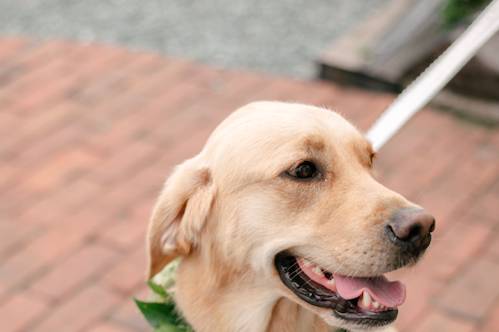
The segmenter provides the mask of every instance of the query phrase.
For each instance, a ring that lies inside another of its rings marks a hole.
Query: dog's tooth
[[[312,264],[312,262],[308,261],[309,260],[303,258],[302,261],[304,266],[307,267],[311,266]]]
[[[315,266],[314,265],[313,270],[314,273],[322,276],[323,274],[321,268],[317,266]]]
[[[362,303],[364,307],[365,308],[369,308],[371,304],[371,298],[368,292],[366,291],[364,291],[362,297]]]
[[[373,301],[372,303],[372,307],[375,309],[379,309],[381,305],[377,301]]]
[[[336,291],[336,286],[334,278],[327,280],[327,283],[328,285],[331,290]]]

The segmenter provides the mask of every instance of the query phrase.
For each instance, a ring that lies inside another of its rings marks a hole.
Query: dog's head
[[[175,256],[207,255],[223,269],[245,272],[233,277],[260,279],[269,284],[269,292],[276,292],[320,315],[328,324],[345,327],[386,325],[396,318],[397,308],[404,300],[405,290],[401,283],[387,281],[383,274],[416,261],[429,245],[435,220],[421,208],[378,183],[372,176],[373,151],[370,145],[356,129],[337,113],[307,105],[270,102],[259,102],[247,105],[229,116],[214,132],[200,154],[178,166],[166,183],[153,213],[149,229],[150,277],[158,272]]]

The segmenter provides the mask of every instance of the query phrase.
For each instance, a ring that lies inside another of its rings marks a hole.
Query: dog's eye
[[[300,179],[311,179],[317,176],[318,172],[317,168],[315,164],[309,161],[304,161],[297,166],[291,170],[287,172],[287,174],[293,177]]]

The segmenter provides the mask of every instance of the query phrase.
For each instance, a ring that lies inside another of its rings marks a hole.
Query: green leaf
[[[154,278],[155,283],[161,285],[164,289],[168,289],[174,286],[175,282],[176,271],[178,268],[180,260],[180,258],[177,258],[168,264],[161,272],[157,274]]]
[[[162,298],[165,299],[169,296],[168,295],[165,289],[160,285],[155,283],[151,280],[150,279],[147,283],[149,287],[154,293],[158,295]]]
[[[159,327],[154,329],[154,332],[182,332],[187,330],[182,330],[182,329],[176,326],[170,325],[163,325]]]
[[[492,0],[447,0],[444,5],[442,11],[445,27],[453,27],[454,25],[459,23],[476,12],[481,9]]]
[[[139,301],[140,300],[135,299],[136,304],[146,319],[154,328],[158,328],[162,325],[176,323],[176,317],[172,314],[174,310],[174,305],[171,303],[159,303],[151,302],[151,303]]]
[[[173,302],[163,303],[149,302],[145,302],[135,299],[134,300],[137,306],[151,326],[158,332],[188,332],[192,331],[187,324],[183,322],[183,320],[176,311],[175,306]]]

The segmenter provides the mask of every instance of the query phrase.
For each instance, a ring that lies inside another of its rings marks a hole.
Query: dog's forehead
[[[236,143],[240,148],[247,147],[257,148],[259,144],[265,146],[271,144],[282,144],[286,142],[296,142],[297,147],[321,149],[330,144],[356,142],[363,144],[365,140],[355,127],[338,114],[326,109],[308,105],[277,102],[257,102],[246,105],[235,112],[220,124],[208,142],[208,145],[223,145],[228,144],[232,149]]]

